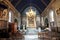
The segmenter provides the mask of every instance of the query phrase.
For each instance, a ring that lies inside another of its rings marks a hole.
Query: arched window
[[[49,20],[50,22],[54,22],[54,12],[55,11],[51,10],[49,12]]]
[[[12,22],[12,11],[10,11],[9,14],[9,18],[8,22]]]

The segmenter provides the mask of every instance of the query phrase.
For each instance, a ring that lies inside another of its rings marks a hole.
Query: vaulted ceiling
[[[51,1],[52,0],[9,0],[16,9],[21,13],[28,7],[31,6],[35,7],[39,12],[40,13],[42,13],[44,10],[48,5]]]

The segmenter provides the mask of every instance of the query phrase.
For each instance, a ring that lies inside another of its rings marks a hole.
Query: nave
[[[0,0],[0,40],[60,40],[60,0]]]

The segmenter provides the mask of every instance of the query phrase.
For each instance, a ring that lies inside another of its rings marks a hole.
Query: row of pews
[[[52,28],[54,29],[50,31],[40,32],[38,34],[38,38],[44,40],[60,40],[60,31],[57,31],[60,29],[54,28],[56,29]]]

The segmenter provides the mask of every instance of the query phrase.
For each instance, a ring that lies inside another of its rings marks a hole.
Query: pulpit
[[[16,33],[17,31],[17,27],[15,23],[10,23],[10,29],[12,33]]]
[[[14,23],[9,23],[9,32],[15,33],[14,32]]]

